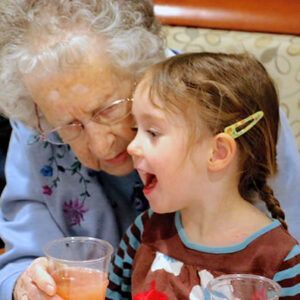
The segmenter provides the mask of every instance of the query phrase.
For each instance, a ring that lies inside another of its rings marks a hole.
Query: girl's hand
[[[62,298],[56,295],[56,286],[54,280],[48,272],[48,260],[44,256],[39,258],[35,259],[32,263],[26,270],[18,279],[14,289],[14,300],[62,300]]]

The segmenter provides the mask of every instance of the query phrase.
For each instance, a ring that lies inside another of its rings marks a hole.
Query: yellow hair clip
[[[239,137],[248,131],[254,126],[257,124],[257,123],[264,115],[263,111],[259,111],[255,113],[246,118],[235,123],[229,126],[228,126],[224,129],[224,133],[226,133],[230,135],[233,139],[235,139]],[[238,131],[238,128],[246,123],[250,123],[249,124]]]

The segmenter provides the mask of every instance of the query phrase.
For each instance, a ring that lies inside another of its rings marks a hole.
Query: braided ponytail
[[[288,226],[286,222],[285,221],[285,214],[283,210],[282,210],[279,202],[275,196],[274,195],[273,191],[268,185],[265,181],[261,187],[259,191],[260,196],[261,198],[265,203],[272,217],[279,220],[283,227],[287,230]]]

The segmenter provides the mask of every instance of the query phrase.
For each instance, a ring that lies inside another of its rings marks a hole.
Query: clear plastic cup
[[[209,296],[211,300],[274,300],[279,299],[281,288],[279,284],[272,280],[265,277],[256,275],[248,274],[230,274],[228,275],[223,275],[215,278],[210,281],[207,286]]]
[[[113,251],[113,247],[106,241],[89,237],[69,237],[51,241],[44,247],[44,252],[49,261],[49,272],[56,282],[57,288],[57,294],[65,300],[100,300],[105,299],[105,295],[108,282],[108,269]]]

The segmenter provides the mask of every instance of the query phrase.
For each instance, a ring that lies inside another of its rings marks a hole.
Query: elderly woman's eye
[[[93,121],[102,123],[100,122],[103,120],[107,120],[111,119],[118,118],[119,114],[118,108],[115,106],[111,106],[107,108],[99,111],[94,115],[93,120]]]
[[[118,107],[115,105],[113,105],[105,109],[100,111],[98,114],[98,115],[102,117],[106,117],[114,114],[117,112],[118,112]]]

